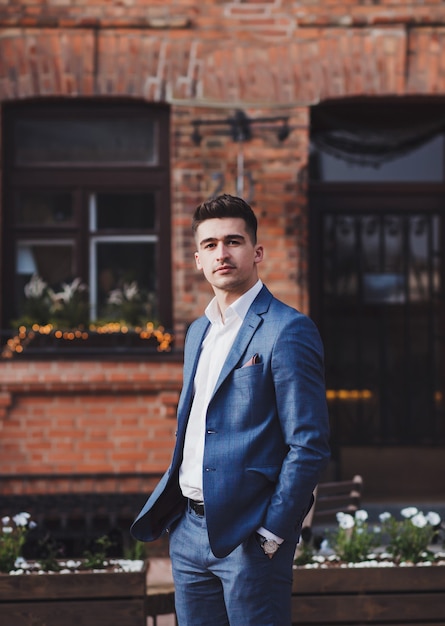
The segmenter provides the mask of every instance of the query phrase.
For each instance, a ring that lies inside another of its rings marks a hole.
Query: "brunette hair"
[[[257,242],[257,219],[250,205],[241,198],[227,194],[224,194],[205,201],[196,207],[194,212],[192,222],[192,230],[195,235],[199,225],[206,220],[216,218],[225,218],[230,217],[243,219],[246,225],[246,229],[254,246]]]

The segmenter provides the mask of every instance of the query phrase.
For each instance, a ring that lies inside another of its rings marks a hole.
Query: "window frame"
[[[91,275],[90,258],[91,241],[99,234],[90,230],[88,201],[92,193],[135,192],[154,194],[156,203],[156,224],[150,236],[157,235],[156,264],[158,307],[159,319],[163,326],[172,329],[170,187],[169,132],[170,112],[168,106],[132,101],[52,101],[6,103],[3,108],[3,152],[4,174],[3,204],[1,213],[2,229],[1,280],[3,294],[12,294],[15,271],[15,247],[18,240],[43,239],[48,240],[73,239],[75,248],[75,264],[82,281],[89,283]],[[14,166],[13,124],[15,120],[23,114],[41,119],[56,117],[59,113],[83,117],[105,115],[120,118],[137,115],[155,121],[155,152],[159,155],[155,164],[115,163],[106,165],[86,163],[81,165],[63,164],[55,166]],[[66,191],[72,194],[73,208],[73,221],[68,225],[60,227],[56,224],[47,226],[14,223],[14,213],[15,194],[20,191]],[[0,327],[7,330],[13,311],[11,298],[3,297],[0,315]],[[124,236],[127,231],[123,230],[116,234]]]

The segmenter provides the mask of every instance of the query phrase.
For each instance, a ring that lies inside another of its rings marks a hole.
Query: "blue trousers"
[[[179,626],[291,626],[291,600],[292,572],[295,544],[284,542],[272,559],[265,555],[254,534],[225,558],[216,558],[210,549],[205,518],[191,510],[187,510],[170,534],[170,551],[175,589],[175,603]]]

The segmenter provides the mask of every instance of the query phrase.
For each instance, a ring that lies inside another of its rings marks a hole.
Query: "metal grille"
[[[443,379],[441,373],[443,321],[441,244],[443,220],[439,212],[400,213],[393,211],[382,211],[380,207],[378,212],[328,211],[321,215],[321,233],[320,278],[321,284],[320,321],[326,352],[326,376],[334,439],[339,445],[380,444],[435,444],[445,442],[443,411]]]

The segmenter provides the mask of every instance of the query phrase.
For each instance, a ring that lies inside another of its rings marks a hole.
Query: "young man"
[[[192,223],[197,250],[195,254],[196,265],[211,285],[215,295],[204,315],[191,325],[185,343],[183,388],[179,402],[177,440],[171,465],[133,524],[131,533],[139,540],[152,541],[165,531],[170,531],[170,549],[175,587],[175,599],[179,626],[289,626],[293,557],[303,518],[311,504],[312,492],[329,457],[328,426],[324,381],[322,347],[317,328],[307,317],[274,298],[258,278],[258,265],[263,259],[263,247],[257,243],[257,220],[250,206],[240,198],[223,195],[197,206]]]

